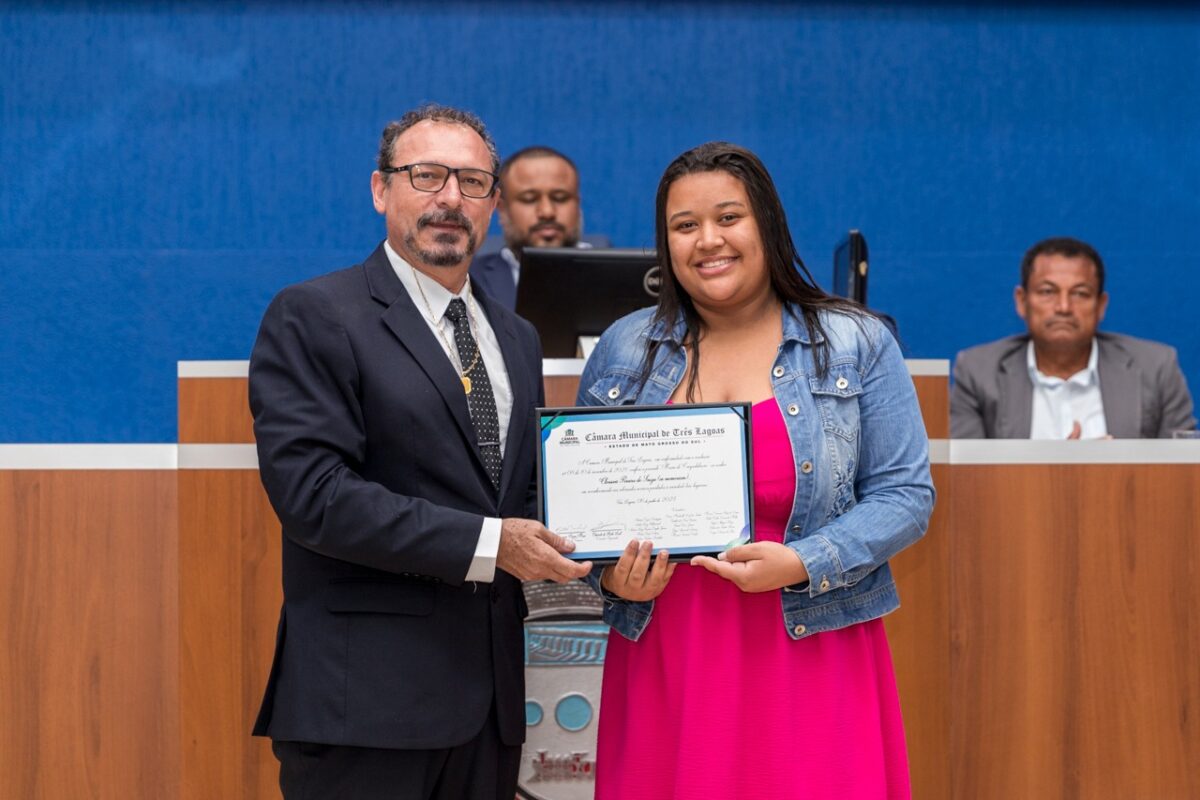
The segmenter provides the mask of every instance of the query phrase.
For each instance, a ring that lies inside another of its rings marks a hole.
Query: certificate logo
[[[581,443],[571,428],[567,428],[563,432],[559,442],[560,445],[577,445]]]

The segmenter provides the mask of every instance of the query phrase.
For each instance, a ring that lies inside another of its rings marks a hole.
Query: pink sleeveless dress
[[[605,656],[597,751],[597,800],[694,800],[699,798],[893,800],[910,797],[908,766],[898,695],[882,619],[793,641],[784,628],[779,591],[748,594],[708,571],[681,563],[656,603],[652,620],[637,643],[611,631]],[[771,399],[752,406],[756,540],[781,542],[794,498],[795,469],[785,425],[777,403]]]

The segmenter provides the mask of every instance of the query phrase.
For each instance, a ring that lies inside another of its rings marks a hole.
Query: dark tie
[[[466,391],[469,411],[486,471],[494,487],[498,489],[501,475],[502,461],[500,446],[498,413],[493,391],[486,368],[479,354],[476,342],[471,333],[465,303],[461,298],[455,298],[450,303],[444,315],[454,323],[454,336],[460,362],[465,371],[463,384]]]

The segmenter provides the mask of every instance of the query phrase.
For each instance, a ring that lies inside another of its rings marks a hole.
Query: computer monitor
[[[833,294],[854,300],[864,305],[867,301],[868,254],[866,241],[860,231],[853,228],[834,250],[833,267]]]
[[[662,277],[654,250],[607,248],[528,248],[523,251],[515,308],[516,312],[534,325],[541,338],[544,356],[548,358],[575,358],[578,354],[580,337],[597,337],[613,322],[632,311],[656,304]]]

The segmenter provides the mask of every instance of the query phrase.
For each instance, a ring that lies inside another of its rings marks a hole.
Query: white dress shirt
[[[385,241],[384,249],[392,267],[412,301],[457,372],[462,375],[456,348],[452,350],[454,339],[454,325],[444,314],[454,298],[461,298],[469,309],[468,321],[494,393],[499,424],[500,450],[504,453],[513,405],[513,395],[503,357],[495,334],[486,316],[473,299],[469,277],[459,294],[452,293],[440,284],[412,267]],[[467,581],[491,582],[494,578],[501,526],[500,518],[485,517],[472,561],[465,577]]]
[[[1030,439],[1066,439],[1071,432],[1075,421],[1081,424],[1081,439],[1094,439],[1106,437],[1107,430],[1098,372],[1098,347],[1094,338],[1086,368],[1065,379],[1044,375],[1037,368],[1034,344],[1030,341],[1027,350],[1027,366],[1033,387]]]

